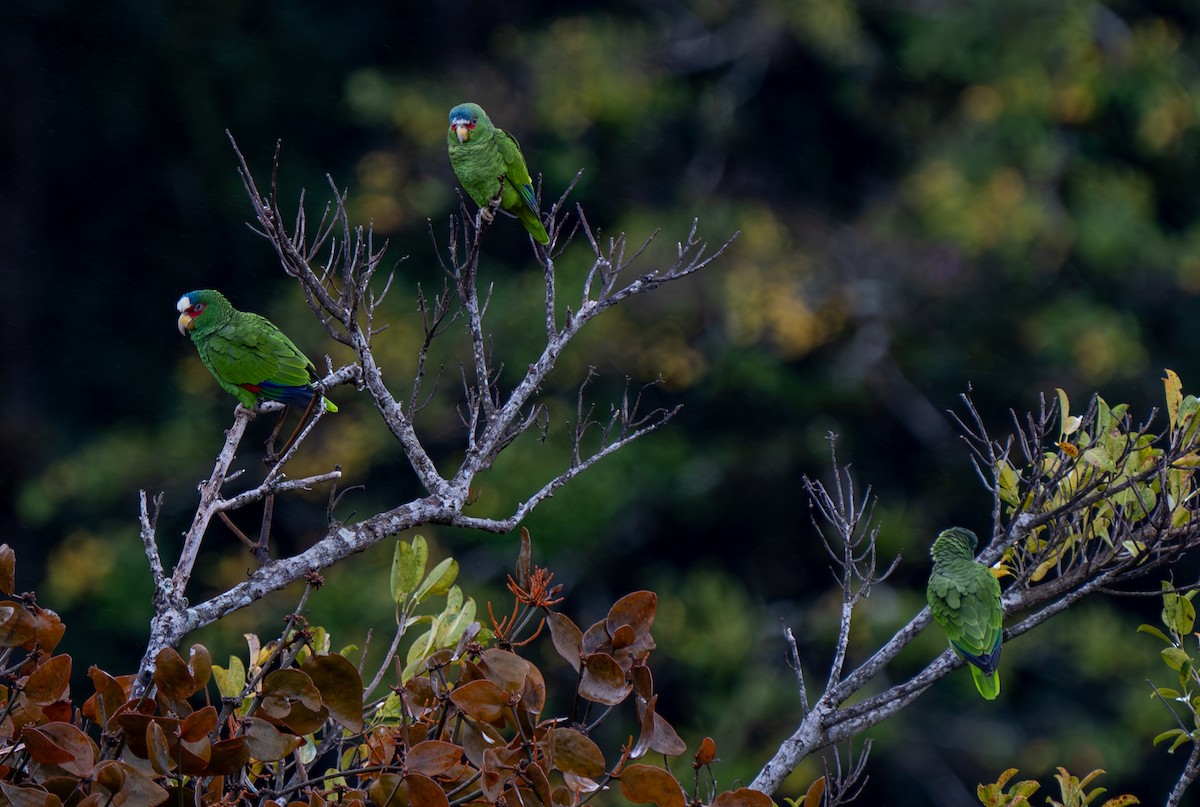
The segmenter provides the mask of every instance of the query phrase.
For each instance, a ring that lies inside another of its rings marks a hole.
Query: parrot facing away
[[[447,140],[451,165],[464,188],[476,203],[485,210],[496,196],[500,196],[499,208],[518,218],[535,241],[543,245],[549,244],[549,237],[542,223],[528,168],[517,141],[505,131],[494,126],[483,109],[475,103],[462,103],[450,110]]]
[[[993,700],[1001,692],[998,664],[1001,651],[1003,610],[999,583],[991,570],[973,558],[978,539],[973,532],[963,528],[953,527],[941,532],[931,547],[933,567],[927,590],[927,599],[934,619],[946,634],[953,649],[968,662],[975,685],[984,699]]]
[[[177,303],[179,331],[191,337],[202,361],[221,387],[236,397],[246,409],[253,409],[258,397],[303,409],[309,406],[315,393],[312,382],[318,378],[314,365],[272,322],[257,314],[239,311],[219,292],[214,290],[199,290],[186,293]],[[338,412],[336,405],[323,398],[324,410]]]

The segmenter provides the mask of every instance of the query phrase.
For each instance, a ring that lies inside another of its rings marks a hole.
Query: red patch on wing
[[[258,394],[261,389],[261,385],[251,384],[247,383],[238,385],[242,388],[253,393]]]

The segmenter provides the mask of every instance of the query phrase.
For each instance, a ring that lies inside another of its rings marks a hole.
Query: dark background
[[[594,621],[618,595],[640,587],[660,593],[655,674],[671,695],[665,710],[693,749],[706,733],[718,741],[720,785],[748,780],[799,719],[793,677],[785,662],[780,619],[797,631],[812,690],[824,677],[839,598],[803,498],[802,476],[828,476],[830,432],[860,491],[872,485],[884,557],[903,554],[899,569],[859,613],[851,660],[863,658],[922,606],[929,539],[950,523],[987,530],[991,503],[948,416],[968,388],[995,435],[1059,386],[1080,410],[1094,391],[1145,416],[1162,400],[1162,368],[1197,378],[1197,147],[1199,18],[1191,3],[749,1],[716,2],[439,4],[267,2],[98,3],[9,2],[0,31],[0,354],[6,379],[0,421],[0,529],[19,554],[19,584],[67,619],[66,652],[118,674],[136,667],[150,614],[150,583],[135,524],[138,489],[166,492],[158,534],[170,558],[233,409],[173,326],[181,293],[209,286],[280,324],[320,364],[350,357],[322,333],[265,243],[244,226],[251,214],[225,130],[231,131],[262,182],[281,139],[280,199],[292,211],[302,187],[315,216],[334,183],[349,190],[352,214],[388,238],[398,274],[379,354],[399,391],[411,375],[419,333],[414,290],[441,284],[430,224],[440,245],[458,197],[443,145],[449,107],[473,99],[517,137],[549,201],[583,168],[573,197],[605,236],[627,231],[634,243],[663,228],[648,265],[663,260],[696,217],[710,242],[742,232],[729,254],[704,274],[608,313],[565,356],[550,383],[552,439],[517,443],[482,485],[476,513],[498,515],[560,469],[575,388],[590,364],[601,372],[593,391],[603,411],[629,375],[634,388],[662,377],[652,402],[686,407],[671,425],[582,476],[528,520],[539,562],[555,570],[577,623]],[[982,703],[965,673],[953,675],[877,730],[867,794],[892,804],[971,804],[975,785],[1013,766],[1047,784],[1059,764],[1080,775],[1101,766],[1108,789],[1159,801],[1181,762],[1150,743],[1173,723],[1143,682],[1171,683],[1152,640],[1133,631],[1158,612],[1152,599],[1092,601],[1007,647],[1001,700]],[[292,475],[341,463],[360,491],[345,498],[338,517],[362,517],[421,493],[410,470],[368,405],[348,388]],[[538,350],[541,279],[519,226],[503,219],[489,232],[485,272],[495,287],[490,324],[509,379]],[[388,633],[390,540],[335,571],[309,611],[341,644],[362,643],[365,626]],[[435,555],[459,558],[468,594],[500,604],[514,538],[430,529]],[[461,450],[454,345],[449,345],[443,395],[417,421],[443,471]],[[242,651],[242,631],[273,635],[293,599],[279,595],[199,637],[221,655]],[[252,561],[215,528],[190,595],[197,600],[243,578]],[[279,552],[306,546],[322,532],[326,491],[284,500],[275,529]],[[944,645],[932,630],[896,665],[895,676],[915,671]],[[582,243],[560,261],[567,290],[588,265]],[[779,795],[798,795],[821,770],[810,760]],[[242,455],[251,471],[268,424],[256,423]]]

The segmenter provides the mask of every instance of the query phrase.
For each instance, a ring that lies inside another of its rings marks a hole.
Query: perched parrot
[[[968,662],[977,689],[988,701],[996,698],[1000,691],[998,664],[1001,650],[1003,613],[999,583],[990,570],[973,558],[978,539],[973,532],[964,528],[952,527],[942,532],[932,544],[931,553],[934,563],[927,590],[927,599],[934,619],[945,632],[954,650]]]
[[[315,391],[311,382],[318,378],[314,365],[275,325],[260,315],[236,310],[220,292],[213,290],[197,290],[184,295],[177,303],[179,331],[190,336],[202,361],[223,389],[237,397],[245,408],[254,408],[258,397],[302,409],[309,407]],[[324,398],[324,410],[331,412],[339,411],[333,403]]]
[[[549,244],[549,237],[542,223],[529,172],[517,141],[505,131],[494,126],[482,108],[473,102],[456,105],[449,113],[450,124],[447,138],[450,162],[463,187],[478,205],[485,210],[498,193],[500,197],[499,207],[519,219],[533,238],[541,245]]]

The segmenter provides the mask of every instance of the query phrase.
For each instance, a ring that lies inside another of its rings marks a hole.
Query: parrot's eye
[[[205,303],[196,303],[192,308],[194,315],[198,315],[202,313],[205,309]]]

